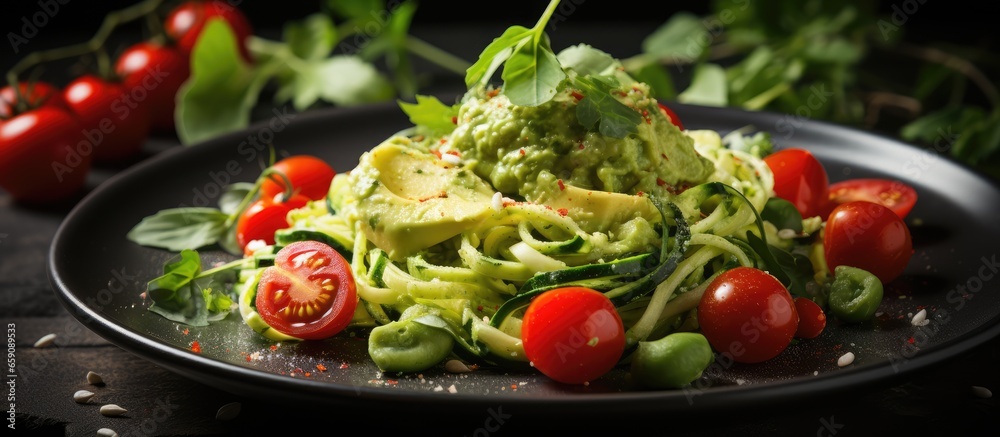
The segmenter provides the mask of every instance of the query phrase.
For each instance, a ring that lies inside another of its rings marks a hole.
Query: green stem
[[[545,11],[543,13],[534,27],[533,30],[540,34],[543,28],[544,29],[554,12],[556,8],[560,2],[560,0],[551,0]]]
[[[416,37],[409,35],[406,40],[406,48],[412,53],[436,64],[454,73],[464,76],[467,70],[472,64],[465,60],[444,51]]]
[[[193,279],[198,279],[202,278],[209,277],[217,273],[234,268],[242,268],[247,262],[246,258],[241,258],[222,265],[203,271]]]
[[[31,53],[13,66],[7,73],[6,77],[8,82],[14,89],[17,94],[18,109],[22,111],[27,110],[27,103],[20,93],[18,82],[18,76],[28,68],[44,62],[48,62],[82,55],[95,52],[103,47],[107,39],[116,27],[124,23],[136,20],[154,12],[163,0],[145,0],[137,4],[108,14],[103,21],[101,26],[92,38],[86,42],[69,46]]]

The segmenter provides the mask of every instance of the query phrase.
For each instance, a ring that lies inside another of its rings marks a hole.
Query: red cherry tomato
[[[799,323],[796,331],[794,337],[798,338],[811,339],[819,336],[825,328],[827,320],[825,312],[815,301],[804,297],[796,297],[794,300],[796,311],[799,316]]]
[[[901,276],[913,254],[911,235],[907,226],[897,214],[887,207],[879,203],[864,201],[851,201],[838,205],[830,214],[823,232],[823,242],[826,261],[831,274],[837,266],[845,265],[865,270],[876,276],[885,284]]]
[[[132,110],[138,105],[148,106],[151,131],[159,133],[173,132],[174,127],[174,114],[176,103],[176,95],[180,87],[190,76],[190,67],[188,57],[175,47],[146,42],[141,42],[128,47],[118,59],[115,66],[115,72],[122,80],[128,99],[125,103]]]
[[[701,298],[697,310],[698,322],[704,335],[718,352],[731,355],[734,361],[744,363],[758,363],[775,357],[787,348],[798,328],[799,316],[790,293],[778,279],[762,270],[748,267],[736,267],[722,273],[711,282]]]
[[[623,354],[625,345],[625,335],[622,321],[613,304],[604,294],[592,289],[581,287],[565,287],[547,291],[535,298],[524,313],[521,335],[526,356],[535,368],[553,380],[569,384],[582,384],[604,375],[615,366]]]
[[[905,218],[916,204],[917,194],[913,187],[900,181],[875,178],[864,178],[847,180],[831,184],[829,188],[830,205],[828,206],[831,210],[838,205],[849,201],[862,200],[879,203],[891,209],[901,218]]]
[[[102,163],[117,162],[134,157],[139,153],[149,131],[149,119],[147,106],[141,104],[132,109],[124,102],[129,98],[122,83],[112,82],[93,75],[84,75],[71,82],[65,89],[63,95],[67,104],[80,121],[85,137],[93,146],[94,161]]]
[[[328,245],[315,241],[298,241],[283,247],[276,255],[275,264],[265,269],[259,281],[255,303],[258,313],[269,326],[287,335],[307,340],[318,340],[334,336],[348,326],[353,318],[358,301],[356,288],[350,265],[342,255]]]
[[[790,148],[774,152],[764,157],[765,161],[774,174],[774,191],[777,196],[790,202],[795,206],[804,218],[816,216],[824,216],[829,196],[829,180],[825,169],[815,156],[807,150],[799,148]]]
[[[314,156],[306,155],[296,155],[282,159],[272,165],[272,169],[286,176],[292,184],[292,189],[313,200],[319,200],[325,198],[329,190],[335,172],[331,166],[323,160]],[[274,174],[262,182],[260,192],[263,197],[273,197],[285,191],[284,180]]]
[[[252,57],[247,46],[247,39],[253,33],[251,24],[241,10],[223,1],[214,0],[210,1],[186,1],[177,6],[169,13],[164,22],[165,31],[168,35],[186,55],[190,56],[201,32],[209,19],[218,18],[225,20],[235,34],[242,57],[248,62],[252,62]]]
[[[684,130],[684,127],[681,121],[674,111],[667,106],[662,103],[659,103],[659,108],[667,117],[671,122],[681,130]]]
[[[44,105],[0,122],[0,184],[15,201],[27,204],[46,204],[65,200],[79,192],[84,185],[92,163],[92,150],[82,145],[83,139],[79,122],[67,109]]]
[[[49,105],[60,108],[65,108],[67,107],[58,88],[46,82],[37,81],[31,83],[23,82],[19,83],[20,98],[25,101],[27,110]],[[0,119],[10,119],[18,114],[17,108],[18,96],[13,86],[9,85],[0,90]]]
[[[309,199],[300,195],[295,195],[283,201],[281,197],[263,197],[252,203],[240,216],[237,222],[236,237],[240,248],[245,250],[248,243],[255,240],[262,240],[268,244],[275,244],[274,234],[277,230],[287,228],[290,224],[287,219],[287,215],[291,210],[303,207],[308,203]]]

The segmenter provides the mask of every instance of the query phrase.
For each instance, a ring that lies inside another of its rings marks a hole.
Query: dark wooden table
[[[342,433],[350,426],[364,434],[391,435],[397,433],[451,435],[521,435],[544,429],[548,434],[626,433],[633,429],[653,430],[655,435],[760,435],[817,436],[937,434],[964,435],[997,435],[1000,431],[1000,406],[997,399],[975,396],[973,385],[1000,391],[1000,339],[995,339],[963,355],[901,381],[795,406],[768,407],[695,416],[652,418],[594,417],[561,418],[541,424],[536,418],[508,417],[499,427],[484,428],[485,417],[455,417],[445,423],[428,423],[401,411],[376,411],[332,410],[305,405],[290,405],[243,397],[192,381],[133,355],[91,332],[59,304],[48,278],[46,257],[54,234],[76,200],[46,208],[30,208],[14,204],[5,193],[0,193],[0,318],[7,330],[8,344],[4,389],[4,425],[12,425],[17,431],[34,435],[94,435],[100,427],[114,429],[120,435],[176,436],[257,435],[271,432],[295,435],[314,423],[323,431]],[[624,55],[635,49],[636,35],[646,35],[650,28],[617,29],[618,38],[604,35],[600,29],[579,30],[588,42],[603,36],[613,43],[601,48]],[[467,60],[486,42],[493,29],[486,29],[465,40],[439,28],[425,36],[431,42],[453,48],[459,39],[467,46]],[[177,146],[176,138],[150,138],[140,159],[153,159],[160,151]],[[125,417],[104,417],[98,411],[100,404],[111,400],[129,410]],[[218,408],[233,402],[241,403],[241,414],[233,421],[216,420]],[[95,168],[87,184],[90,191],[121,169]],[[93,403],[75,404],[72,394],[83,388],[97,393]],[[87,371],[101,372],[107,384],[93,387],[86,380]],[[47,348],[32,347],[36,341],[48,334],[56,334],[55,342]]]

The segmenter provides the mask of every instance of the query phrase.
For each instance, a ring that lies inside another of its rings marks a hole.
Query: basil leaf
[[[533,30],[520,26],[511,26],[499,37],[495,38],[483,51],[476,62],[467,69],[465,80],[466,86],[471,88],[475,85],[484,84],[490,80],[497,69],[502,64],[511,56],[515,46],[531,36]]]
[[[162,210],[153,215],[144,218],[128,232],[127,239],[144,246],[161,248],[173,251],[181,251],[187,249],[197,249],[217,243],[224,236],[227,231],[225,223],[229,216],[218,209],[202,207],[185,207]]]
[[[548,101],[556,94],[558,85],[567,77],[557,58],[550,48],[544,36],[537,37],[544,41],[537,43],[530,43],[524,44],[517,48],[506,62],[501,76],[504,81],[504,92],[513,104],[521,106],[536,106]]]
[[[457,105],[447,106],[434,96],[416,95],[416,103],[410,103],[399,101],[399,105],[404,112],[408,115],[409,119],[414,125],[425,127],[436,133],[443,134],[447,134],[453,131],[455,127],[453,120],[458,114],[458,109]]]
[[[609,68],[619,65],[619,62],[609,54],[586,44],[579,44],[566,48],[560,52],[557,57],[562,67],[573,70],[582,76],[593,75],[598,75],[607,72]]]
[[[223,271],[205,278],[199,278],[201,271],[201,258],[195,250],[183,250],[164,266],[164,275],[147,282],[147,295],[153,302],[149,310],[175,322],[196,326],[206,326],[211,321],[221,320],[231,312],[233,299],[226,293],[225,280],[235,280],[235,271]],[[201,282],[207,282],[211,286],[205,287]]]
[[[255,187],[254,183],[244,182],[239,182],[228,185],[219,200],[220,211],[227,215],[233,215],[241,211],[237,211],[241,203],[246,197]]]
[[[178,136],[184,144],[189,145],[228,132],[244,128],[249,125],[250,113],[262,88],[275,70],[269,63],[255,68],[247,65],[240,56],[233,31],[225,21],[211,18],[200,35],[191,55],[191,75],[180,89],[177,96],[178,105],[176,115]]]

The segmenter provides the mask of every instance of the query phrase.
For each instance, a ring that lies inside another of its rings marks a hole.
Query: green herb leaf
[[[297,57],[304,60],[317,60],[327,57],[333,49],[337,39],[337,30],[332,20],[327,14],[315,13],[300,21],[289,22],[284,28],[284,39],[293,54]]]
[[[239,182],[228,185],[219,200],[220,211],[225,214],[230,215],[238,213],[239,206],[244,199],[255,187],[255,183],[243,182]]]
[[[257,101],[259,93],[272,74],[272,68],[248,66],[239,55],[233,31],[223,19],[213,18],[207,23],[194,48],[191,60],[191,76],[178,91],[176,115],[178,136],[184,144],[190,145],[224,133],[244,128],[249,125],[250,112]]]
[[[542,41],[534,41],[520,45],[506,62],[501,76],[504,81],[504,93],[513,104],[521,106],[536,106],[548,101],[556,94],[558,86],[566,76],[556,56],[550,48],[546,36],[536,37]]]
[[[476,62],[467,70],[465,80],[467,87],[471,88],[477,85],[483,85],[490,80],[495,72],[512,54],[515,46],[530,37],[533,31],[522,26],[511,26],[500,36],[494,39],[483,51]]]
[[[601,76],[577,77],[574,83],[584,91],[585,97],[578,102],[576,112],[578,120],[583,126],[590,130],[596,129],[604,135],[615,138],[624,138],[629,134],[638,133],[638,124],[642,122],[642,117],[638,112],[622,103],[610,93],[619,85],[613,78]]]
[[[327,0],[325,4],[333,13],[349,19],[366,22],[373,19],[377,16],[375,11],[384,11],[387,3],[383,0]]]
[[[127,238],[131,241],[144,246],[161,248],[173,251],[179,251],[187,249],[197,249],[217,243],[224,237],[227,231],[226,226],[228,215],[217,209],[202,207],[184,207],[162,210],[153,215],[144,218],[128,232]]]
[[[689,104],[694,104],[710,106],[726,106],[728,103],[728,85],[725,71],[721,66],[714,64],[701,64],[694,71],[692,82],[688,88],[678,95],[678,101]]]
[[[447,106],[434,96],[416,95],[416,103],[410,103],[399,101],[399,105],[404,112],[408,115],[409,119],[414,125],[425,127],[436,133],[443,134],[447,134],[453,131],[455,127],[453,120],[458,114],[458,105]]]
[[[379,102],[391,100],[395,94],[391,83],[374,65],[364,62],[360,57],[348,55],[332,56],[317,67],[317,71],[321,98],[331,103],[344,106]]]
[[[635,71],[630,71],[629,74],[638,81],[645,83],[649,86],[653,97],[662,100],[673,100],[677,97],[672,77],[668,70],[661,65],[657,64],[647,64]]]
[[[562,50],[556,57],[563,68],[570,69],[574,71],[581,76],[607,74],[611,68],[620,66],[620,62],[609,54],[586,44],[578,44]]]
[[[661,59],[668,59],[677,62],[692,62],[700,58],[710,45],[711,37],[709,30],[696,15],[686,12],[679,12],[672,15],[670,19],[642,41],[641,47],[643,52]]]
[[[790,229],[798,233],[802,233],[802,215],[794,205],[789,201],[775,197],[768,199],[764,207],[760,213],[762,219],[771,223],[778,229]]]
[[[201,279],[201,260],[197,251],[185,249],[165,264],[163,275],[148,282],[146,291],[148,296],[153,302],[149,310],[175,322],[196,326],[204,326],[215,320],[220,320],[230,313],[233,300],[226,293],[225,279],[235,279],[234,273],[225,271]],[[203,287],[202,280],[212,286]]]

